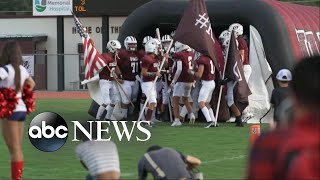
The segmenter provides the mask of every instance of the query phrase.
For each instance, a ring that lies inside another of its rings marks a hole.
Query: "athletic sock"
[[[152,112],[152,117],[150,118],[155,119],[156,119],[155,112],[156,114],[156,108],[154,108]]]
[[[152,117],[153,110],[152,110],[148,108],[146,115],[146,119],[147,121],[151,121],[151,117]]]
[[[181,108],[180,115],[183,119],[184,117],[185,119],[185,117],[188,113],[186,106],[184,106]]]
[[[212,121],[210,115],[208,108],[205,106],[202,108],[201,109],[201,110],[206,119],[207,122],[211,122]]]
[[[24,165],[24,161],[12,161],[11,164],[11,179],[14,180],[21,180],[22,178],[23,171]]]
[[[105,107],[104,106],[100,106],[98,110],[96,115],[96,119],[100,120],[99,119],[101,118],[101,116],[105,110]]]
[[[108,105],[107,108],[107,113],[105,117],[105,119],[111,120],[109,119],[111,118],[114,108],[114,107],[110,105]]]
[[[211,108],[209,108],[209,113],[212,121],[215,122],[216,122],[215,115],[214,117],[213,109]]]

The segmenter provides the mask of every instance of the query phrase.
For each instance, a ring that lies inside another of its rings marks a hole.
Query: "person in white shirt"
[[[90,141],[87,136],[78,129],[76,133],[78,139],[84,142],[78,145],[75,150],[77,156],[80,160],[81,164],[90,172],[86,179],[89,180],[116,180],[120,179],[120,166],[118,152],[116,145],[111,141],[95,141],[97,138],[97,125],[95,122],[91,122],[91,123],[88,121],[81,124],[87,132],[90,132],[90,127],[92,130],[92,138]]]
[[[2,120],[2,132],[4,140],[7,146],[10,153],[11,161],[11,175],[12,179],[18,180],[22,179],[22,175],[24,164],[24,159],[22,150],[21,146],[22,136],[23,138],[24,123],[26,116],[27,109],[25,104],[22,99],[22,90],[24,85],[26,84],[30,86],[31,90],[35,87],[35,82],[27,71],[22,65],[22,54],[19,46],[17,42],[11,41],[6,43],[2,51],[2,54],[0,60],[0,88],[10,88],[14,89],[17,93],[18,103],[11,116],[7,118]]]

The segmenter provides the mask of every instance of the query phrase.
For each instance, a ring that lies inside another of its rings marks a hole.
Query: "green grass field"
[[[146,142],[128,142],[124,141],[120,142],[116,141],[119,151],[122,179],[137,179],[137,163],[149,145],[156,144],[163,146],[176,148],[186,154],[194,155],[202,160],[202,164],[199,169],[204,173],[205,179],[242,179],[245,173],[249,144],[249,126],[242,128],[237,128],[232,124],[224,123],[218,128],[205,129],[203,124],[196,124],[193,126],[186,125],[181,127],[170,127],[170,123],[164,123],[151,130],[152,136],[150,140]],[[87,113],[91,100],[47,99],[39,99],[37,102],[37,111],[28,117],[24,133],[23,148],[25,159],[24,179],[84,179],[87,173],[80,164],[74,153],[74,149],[78,142],[72,142],[70,132],[69,133],[69,138],[66,144],[59,150],[55,152],[49,153],[42,152],[33,147],[28,138],[27,131],[31,119],[40,112],[47,111],[55,112],[61,115],[69,124],[69,132],[72,126],[71,120],[77,120],[82,121],[91,118]],[[10,179],[10,160],[8,151],[2,138],[0,139],[0,179]]]

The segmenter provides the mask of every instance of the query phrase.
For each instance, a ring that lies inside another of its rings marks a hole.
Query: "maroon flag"
[[[80,35],[82,39],[83,45],[84,58],[85,72],[85,79],[89,79],[91,78],[101,71],[107,64],[106,60],[102,56],[96,49],[93,41],[87,33],[84,27],[76,16],[73,13],[75,23],[77,28],[77,30]]]
[[[207,55],[212,59],[214,64],[216,68],[220,71],[220,70],[215,53],[216,49],[215,48],[215,43],[218,43],[213,32],[207,10],[204,0],[190,0],[189,4],[185,10],[182,18],[181,19],[177,29],[173,38],[175,40],[188,45],[194,49],[202,54]]]
[[[248,107],[248,96],[252,94],[246,81],[243,70],[243,65],[240,59],[240,55],[237,47],[236,40],[234,34],[232,30],[230,41],[228,53],[226,65],[225,76],[225,78],[229,78],[227,79],[238,82],[235,87],[234,90],[234,99],[235,103],[239,109],[240,110],[244,110],[247,105]]]

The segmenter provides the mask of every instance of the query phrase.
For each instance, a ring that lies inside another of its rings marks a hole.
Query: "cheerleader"
[[[11,161],[11,176],[12,180],[22,180],[22,173],[24,165],[24,159],[22,150],[21,146],[22,136],[23,138],[24,123],[27,113],[27,108],[22,98],[22,92],[24,85],[28,85],[31,91],[35,85],[34,81],[26,69],[22,65],[22,56],[21,51],[19,45],[15,42],[8,42],[4,47],[2,51],[2,55],[0,59],[0,89],[7,88],[12,88],[16,93],[17,103],[10,116],[3,118],[1,122],[2,126],[2,135],[10,153]]]

